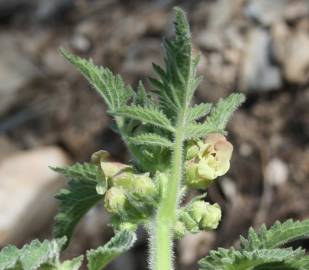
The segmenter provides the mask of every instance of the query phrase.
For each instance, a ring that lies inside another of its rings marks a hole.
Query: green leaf
[[[0,253],[0,270],[12,269],[33,270],[40,268],[44,268],[49,267],[49,268],[58,269],[58,266],[60,266],[59,259],[61,249],[66,241],[65,236],[64,238],[52,240],[50,241],[46,240],[42,242],[35,240],[29,244],[25,245],[22,249],[18,249],[14,246],[9,246],[4,248]],[[66,268],[69,270],[75,270],[70,268]]]
[[[308,238],[309,236],[309,220],[301,221],[297,221],[289,220],[283,223],[277,222],[268,230],[264,224],[257,233],[252,228],[249,230],[248,239],[241,237],[241,245],[242,249],[248,250],[252,250],[262,248],[274,248],[282,246],[289,242],[301,239]]]
[[[100,247],[95,250],[90,250],[87,252],[88,266],[88,270],[101,270],[114,259],[121,254],[129,250],[133,245],[136,240],[136,236],[134,232],[126,230],[118,232],[106,245]]]
[[[305,270],[309,269],[309,256],[307,256],[309,255],[305,256],[299,259],[295,262],[293,264],[296,268],[298,270]],[[260,270],[262,270],[261,268]]]
[[[297,268],[295,268],[294,263],[301,259],[304,254],[304,251],[299,249],[294,251],[291,249],[263,249],[251,251],[238,251],[234,249],[225,249],[219,248],[218,250],[210,252],[210,255],[203,259],[199,263],[201,270],[250,270],[259,269],[264,270],[268,269],[287,270],[300,270]],[[276,267],[278,268],[271,268],[271,266]]]
[[[149,124],[158,127],[165,129],[172,132],[174,131],[174,129],[169,119],[165,116],[163,112],[154,107],[144,107],[132,105],[133,106],[129,106],[123,107],[114,112],[117,115],[125,117],[132,119],[138,120],[145,124]]]
[[[67,236],[69,241],[71,237],[75,227],[79,221],[87,212],[87,211],[103,198],[102,188],[105,183],[100,169],[94,164],[78,164],[65,168],[52,168],[57,172],[61,173],[70,180],[68,184],[68,188],[60,191],[56,196],[56,197],[60,202],[59,212],[55,218],[56,222],[54,226],[54,233],[55,237]],[[100,189],[100,194],[97,193],[98,186]]]
[[[51,167],[51,169],[61,174],[65,177],[70,180],[81,181],[79,180],[93,181],[99,183],[103,181],[104,183],[104,177],[101,172],[97,165],[89,163],[85,163],[81,164],[81,163],[74,164],[74,165],[62,168],[56,167]]]
[[[67,260],[60,264],[57,268],[57,270],[77,270],[81,267],[83,259],[84,256],[80,256],[75,258],[74,258],[71,260]]]
[[[212,109],[210,114],[207,118],[204,124],[210,127],[215,128],[219,130],[224,130],[232,114],[245,100],[245,96],[242,94],[238,93],[234,93],[224,99],[220,99],[216,106]]]
[[[138,105],[144,107],[152,107],[156,105],[154,101],[152,100],[150,95],[148,94],[147,93],[142,82],[140,80],[138,87],[137,92],[135,96],[134,105]]]
[[[309,263],[309,256],[304,256],[305,252],[301,247],[295,250],[291,248],[278,248],[292,241],[307,238],[309,235],[309,220],[301,221],[303,222],[289,220],[283,223],[277,222],[268,230],[264,225],[256,232],[251,228],[249,232],[248,239],[242,237],[241,240],[240,250],[235,250],[234,248],[226,249],[219,249],[215,251],[211,251],[209,255],[200,261],[200,269],[215,270],[304,270],[308,269]]]
[[[151,78],[150,81],[155,88],[158,95],[161,106],[163,110],[170,118],[175,119],[177,118],[177,114],[189,107],[193,95],[201,79],[200,77],[196,76],[197,65],[200,57],[193,56],[192,51],[191,37],[189,25],[185,14],[183,10],[176,8],[176,17],[175,22],[176,36],[174,40],[171,41],[164,39],[165,57],[165,67],[164,71],[160,66],[154,64],[153,67],[158,77],[157,79]]]
[[[165,148],[172,148],[173,144],[170,140],[164,137],[154,133],[145,133],[136,136],[130,139],[131,142],[136,145],[140,145],[157,146]]]
[[[206,125],[207,124],[196,123],[192,123],[194,124],[189,124],[186,128],[185,138],[186,140],[203,138],[207,136],[208,134],[213,133],[221,133],[224,131],[215,127]]]
[[[63,238],[59,241],[55,240],[51,241],[46,240],[42,243],[37,240],[32,241],[31,244],[24,246],[20,254],[20,259],[23,270],[34,270],[39,268],[43,263],[52,262],[56,262],[57,259],[59,259],[59,254],[62,246],[65,244],[66,240],[67,239]]]
[[[10,269],[14,268],[17,263],[19,259],[20,254],[20,250],[19,250],[14,246],[10,245],[10,246],[5,247],[1,250],[0,255],[0,270]]]
[[[201,103],[196,105],[191,108],[190,109],[188,113],[187,120],[188,122],[192,122],[193,120],[197,120],[205,116],[210,112],[212,105],[213,104],[207,103]]]
[[[82,74],[104,99],[110,110],[114,110],[126,104],[133,95],[133,91],[130,87],[126,86],[122,79],[119,75],[114,75],[109,69],[101,67],[96,66],[91,59],[87,60],[83,59],[68,52],[61,48],[61,54],[81,72]]]

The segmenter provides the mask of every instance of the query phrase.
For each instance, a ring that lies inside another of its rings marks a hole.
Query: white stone
[[[91,43],[89,39],[84,35],[76,33],[72,38],[71,43],[74,48],[82,52],[84,52],[88,51],[91,47]]]
[[[284,61],[284,70],[286,78],[290,81],[296,83],[309,83],[309,38],[308,33],[299,31],[291,37],[286,41],[286,51]]]
[[[281,159],[275,158],[274,158],[266,165],[265,172],[265,180],[270,184],[274,186],[278,186],[284,184],[288,179],[289,171],[287,166]]]
[[[278,89],[282,86],[282,82],[279,68],[271,63],[270,56],[271,39],[269,34],[265,29],[255,28],[250,31],[248,43],[245,53],[241,69],[240,83],[240,87],[244,90],[259,90],[265,91]]]
[[[18,152],[0,162],[0,244],[15,243],[19,243],[23,239],[41,228],[51,217],[55,211],[57,203],[54,197],[55,194],[63,184],[63,180],[47,166],[65,166],[68,162],[68,158],[62,150],[56,147],[43,147],[36,150],[31,150]]]

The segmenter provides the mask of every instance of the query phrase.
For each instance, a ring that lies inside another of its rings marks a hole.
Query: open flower
[[[207,136],[207,138],[203,141],[191,142],[189,146],[187,151],[186,172],[186,184],[191,187],[198,188],[207,188],[211,184],[213,180],[220,176],[224,175],[229,169],[230,165],[230,161],[233,149],[232,144],[226,140],[226,139],[223,135],[216,133]]]

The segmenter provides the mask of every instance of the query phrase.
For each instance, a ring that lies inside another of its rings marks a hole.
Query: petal
[[[198,175],[203,178],[210,180],[214,180],[217,176],[217,174],[215,168],[215,164],[211,161],[204,159],[203,159],[199,162],[198,167]],[[214,164],[211,164],[212,163]]]

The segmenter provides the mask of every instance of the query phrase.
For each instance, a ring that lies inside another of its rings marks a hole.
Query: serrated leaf
[[[55,239],[50,241],[46,240],[42,242],[35,240],[30,243],[25,245],[22,249],[18,249],[14,246],[10,246],[3,249],[0,253],[0,270],[12,269],[33,270],[46,266],[56,268],[60,265],[59,261],[60,251],[66,241],[65,237],[61,239]]]
[[[133,106],[129,106],[123,107],[113,112],[117,115],[125,117],[132,119],[138,120],[145,124],[149,124],[158,127],[165,129],[172,132],[174,131],[174,129],[169,119],[165,116],[163,112],[154,107],[144,107],[132,105]]]
[[[198,139],[206,137],[208,134],[213,133],[221,133],[224,131],[215,127],[200,123],[192,123],[194,124],[189,124],[186,128],[185,139],[187,140],[194,139]]]
[[[79,180],[93,181],[98,183],[103,182],[104,182],[104,176],[101,171],[97,166],[97,165],[90,163],[82,163],[84,164],[78,163],[76,163],[73,165],[62,168],[58,167],[51,167],[51,169],[61,174],[70,180],[81,181]]]
[[[193,94],[199,83],[201,78],[195,75],[199,57],[193,56],[192,49],[190,29],[186,16],[183,10],[176,8],[176,13],[175,26],[176,34],[175,39],[170,41],[165,39],[163,43],[165,50],[165,69],[164,69],[157,65],[153,65],[154,70],[159,77],[156,79],[151,78],[150,81],[155,88],[158,95],[161,106],[164,112],[172,119],[176,119],[179,112],[189,107]]]
[[[87,212],[87,211],[103,198],[102,192],[104,181],[101,171],[96,165],[84,163],[86,164],[76,164],[72,166],[64,168],[52,168],[57,172],[61,173],[70,180],[68,184],[68,188],[60,191],[56,196],[60,203],[59,211],[55,218],[56,222],[54,226],[54,233],[55,237],[59,237],[66,236],[68,239],[68,243],[78,222]],[[98,194],[97,190],[98,184],[100,189],[100,194]]]
[[[234,93],[224,99],[220,99],[213,109],[211,111],[210,115],[206,118],[205,125],[210,126],[208,127],[216,128],[219,130],[224,130],[229,120],[233,113],[245,100],[245,96],[242,94],[238,93]]]
[[[101,270],[115,258],[121,254],[129,250],[133,245],[136,240],[136,234],[131,231],[124,230],[119,232],[105,245],[100,247],[95,250],[90,250],[87,252],[88,266],[88,270]]]
[[[200,103],[202,104],[198,104],[190,108],[189,112],[188,113],[187,120],[188,122],[192,122],[193,120],[197,120],[205,116],[210,112],[212,105],[213,104],[207,103]]]
[[[131,142],[136,145],[140,145],[157,146],[165,148],[172,148],[173,144],[170,140],[164,137],[154,133],[145,133],[136,136],[130,139]]]
[[[104,99],[110,110],[114,110],[126,104],[133,95],[133,91],[130,87],[126,86],[122,79],[119,75],[114,75],[109,69],[101,67],[95,65],[91,59],[89,60],[83,59],[68,52],[61,48],[61,54],[72,64],[78,69],[89,82],[98,92]]]
[[[22,267],[25,270],[34,270],[39,268],[43,263],[47,263],[48,262],[53,263],[52,259],[53,260],[58,259],[61,248],[64,244],[65,240],[59,242],[54,240],[50,241],[46,240],[41,243],[41,242],[37,240],[33,240],[30,245],[25,245],[22,250],[20,254],[20,259]]]
[[[299,270],[296,268],[294,268],[294,262],[300,259],[304,255],[304,251],[299,249],[294,251],[291,249],[262,249],[251,251],[238,251],[234,249],[224,249],[220,248],[215,251],[211,251],[209,256],[199,261],[200,269],[203,270],[245,270],[260,269],[267,270],[266,269],[288,270]],[[271,268],[272,265],[278,268]]]
[[[9,245],[11,246],[4,247],[0,252],[0,270],[10,269],[14,268],[18,261],[20,254],[20,250],[18,250],[15,246]]]
[[[150,95],[148,94],[147,93],[144,86],[142,82],[140,80],[138,87],[137,92],[135,96],[134,102],[132,102],[136,105],[144,107],[148,107],[155,106],[155,102],[152,100]]]
[[[289,220],[283,223],[277,222],[271,227],[268,231],[265,225],[264,225],[256,232],[251,228],[248,235],[248,239],[241,237],[241,247],[246,250],[252,250],[260,248],[274,248],[282,246],[289,242],[309,237],[309,220],[301,221],[297,221]]]
[[[248,239],[241,237],[241,245],[240,250],[235,250],[234,248],[226,249],[219,249],[215,251],[211,251],[209,255],[200,261],[200,269],[215,270],[307,270],[309,265],[309,260],[308,256],[304,256],[305,252],[303,249],[299,248],[295,250],[291,248],[278,248],[283,245],[284,245],[290,241],[307,238],[309,234],[309,219],[302,222],[289,220],[283,223],[278,222],[269,229],[267,230],[266,226],[263,226],[256,232],[251,228],[249,232]]]
[[[77,270],[81,267],[83,260],[84,256],[80,256],[75,258],[74,258],[71,260],[67,260],[61,263],[57,268],[57,270]]]

